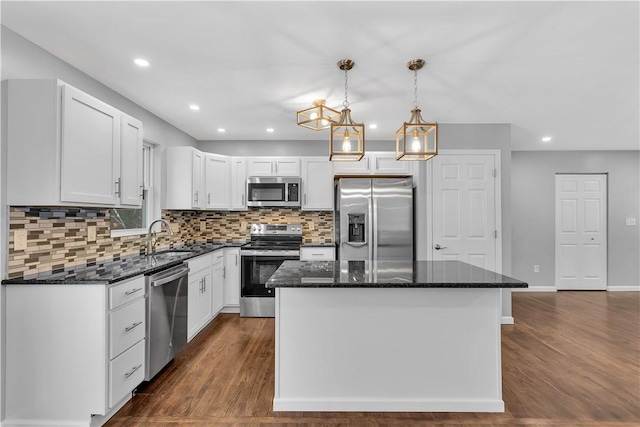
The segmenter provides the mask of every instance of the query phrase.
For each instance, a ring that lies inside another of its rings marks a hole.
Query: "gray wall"
[[[304,141],[286,140],[262,140],[222,141],[199,141],[198,147],[201,151],[219,154],[237,156],[329,156],[329,139],[324,140],[308,140]],[[366,140],[365,145],[365,151],[395,151],[395,141],[372,141]],[[329,134],[325,132],[328,139]]]
[[[640,207],[640,151],[523,151],[512,153],[512,189],[513,227],[513,275],[528,282],[532,286],[555,286],[555,173],[608,173],[608,286],[640,286],[640,272],[638,266],[640,258],[640,226],[625,226],[626,217],[638,218]],[[540,265],[540,273],[533,273],[533,264]]]
[[[45,79],[54,78],[59,79],[142,121],[144,126],[144,139],[165,147],[175,145],[186,145],[197,146],[195,139],[139,106],[101,83],[4,26],[1,26],[1,50],[2,58],[1,79]]]

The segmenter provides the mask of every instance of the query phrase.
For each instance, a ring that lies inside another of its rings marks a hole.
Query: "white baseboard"
[[[555,286],[531,286],[527,288],[511,288],[512,292],[556,292],[557,290]]]
[[[280,411],[347,412],[351,411],[362,412],[504,412],[504,402],[500,399],[455,399],[447,400],[425,399],[384,399],[348,398],[332,400],[318,399],[298,399],[274,398],[273,411]]]
[[[515,323],[514,320],[515,319],[511,316],[502,316],[501,319],[501,324],[506,324],[510,325]]]
[[[620,291],[627,291],[640,292],[640,285],[637,285],[633,286],[609,286],[607,287],[607,291],[611,291],[615,292]]]
[[[90,427],[90,421],[66,420],[57,420],[35,419],[7,419],[2,421],[2,427],[73,427]]]
[[[228,305],[230,306],[226,306],[220,311],[223,313],[240,313],[240,309],[239,305]]]

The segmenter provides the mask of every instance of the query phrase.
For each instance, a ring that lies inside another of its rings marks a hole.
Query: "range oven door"
[[[299,252],[280,251],[264,251],[257,250],[253,251],[241,251],[241,297],[274,297],[275,294],[274,289],[268,289],[264,286],[271,276],[281,265],[285,260],[299,260]]]

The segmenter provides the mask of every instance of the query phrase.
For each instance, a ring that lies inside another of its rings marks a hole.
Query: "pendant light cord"
[[[417,70],[418,69],[414,70],[414,108],[418,109],[418,91],[417,74]]]
[[[349,107],[348,96],[348,78],[347,69],[345,69],[345,99],[343,103],[344,108],[348,108]]]

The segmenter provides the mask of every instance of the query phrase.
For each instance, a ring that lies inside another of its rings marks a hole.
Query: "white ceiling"
[[[197,139],[202,140],[297,140],[328,139],[327,133],[310,131],[296,125],[296,111],[310,106],[313,99],[326,98],[329,106],[341,109],[344,93],[344,74],[335,66],[338,60],[349,57],[357,63],[349,75],[349,99],[354,120],[379,126],[366,131],[368,140],[393,140],[397,128],[409,117],[413,102],[413,73],[404,65],[413,58],[424,58],[428,64],[418,73],[419,104],[426,120],[444,123],[511,123],[513,150],[562,149],[639,149],[639,2],[557,2],[299,1],[55,2],[2,2],[1,23]],[[143,70],[132,63],[137,56],[149,59],[151,66]],[[202,107],[197,113],[188,108],[192,102]],[[554,137],[550,143],[540,142],[547,135]],[[272,135],[265,132],[267,126],[276,129]],[[216,130],[221,127],[228,129],[223,135]]]

